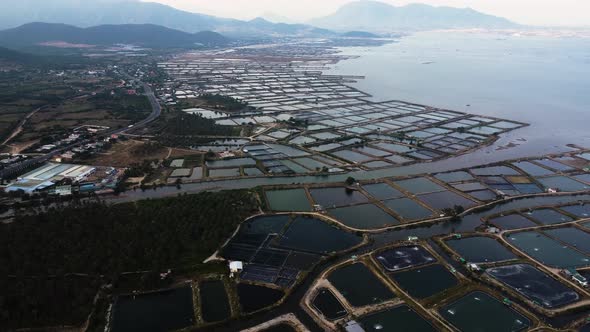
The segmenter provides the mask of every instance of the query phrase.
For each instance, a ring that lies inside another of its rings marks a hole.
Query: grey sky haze
[[[402,5],[419,2],[436,6],[470,7],[476,10],[489,14],[505,17],[518,23],[532,25],[590,26],[590,0],[413,0],[381,0],[396,5]],[[334,12],[339,6],[355,0],[143,0],[166,4],[184,10],[219,16],[243,19],[250,19],[270,13],[299,21],[304,21],[316,17],[324,16]]]

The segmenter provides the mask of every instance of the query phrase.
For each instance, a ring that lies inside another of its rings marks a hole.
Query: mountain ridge
[[[16,28],[0,31],[0,45],[9,48],[18,48],[52,42],[64,42],[74,44],[103,45],[124,44],[135,44],[148,47],[180,47],[213,46],[223,46],[229,44],[229,39],[217,33],[209,31],[202,31],[193,34],[156,25],[148,24],[102,25],[92,27],[82,28],[71,25],[59,23],[44,23],[36,22],[22,25]]]
[[[207,30],[217,32],[227,36],[235,38],[280,35],[312,35],[320,33],[324,30],[317,30],[305,24],[276,24],[266,21],[270,24],[261,25],[256,22],[239,20],[189,12],[158,3],[133,0],[94,0],[90,1],[74,0],[53,0],[49,1],[29,0],[19,0],[17,3],[0,12],[0,29],[14,28],[30,22],[62,23],[79,27],[89,27],[110,24],[118,25],[127,24],[153,24],[190,33],[194,33]]]
[[[464,28],[513,28],[519,25],[506,19],[482,13],[470,8],[459,8],[442,6],[438,7],[418,3],[401,6],[394,6],[387,3],[376,1],[355,1],[342,6],[334,13],[324,17],[313,19],[309,23],[320,27],[339,30],[362,30],[376,32],[390,32],[396,30],[422,30]]]

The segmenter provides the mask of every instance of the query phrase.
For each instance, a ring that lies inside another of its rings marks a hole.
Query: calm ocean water
[[[486,148],[470,157],[482,158],[484,154],[495,154],[493,160],[528,156],[564,150],[565,144],[577,144],[590,148],[590,39],[574,38],[508,36],[497,34],[446,32],[426,32],[404,37],[397,43],[374,48],[345,48],[342,52],[361,56],[360,58],[341,62],[330,69],[329,74],[365,75],[366,79],[358,82],[354,86],[373,95],[376,100],[401,100],[472,113],[501,117],[529,123],[530,127],[508,134],[492,147]],[[509,145],[519,145],[508,149],[497,149]]]

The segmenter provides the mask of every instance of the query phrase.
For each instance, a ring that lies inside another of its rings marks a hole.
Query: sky
[[[381,0],[396,5],[402,5],[419,2],[436,6],[450,6],[462,8],[469,7],[488,14],[504,17],[521,24],[549,26],[590,26],[590,0]],[[229,17],[241,19],[250,19],[271,14],[302,22],[313,18],[327,15],[336,11],[339,6],[356,0],[143,0],[166,4],[184,10],[225,17]]]

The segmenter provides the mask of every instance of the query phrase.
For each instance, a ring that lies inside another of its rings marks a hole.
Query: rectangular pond
[[[452,208],[456,206],[460,206],[466,209],[478,205],[475,202],[460,195],[456,193],[449,191],[443,191],[434,193],[419,195],[418,198],[427,205],[434,209],[438,210],[442,210],[448,208]]]
[[[586,232],[574,227],[563,227],[565,228],[560,228],[542,231],[549,236],[565,243],[587,254],[590,254],[590,233]]]
[[[349,314],[340,302],[331,291],[325,288],[321,288],[315,298],[313,299],[312,304],[321,314],[329,320],[335,320],[343,317]]]
[[[579,218],[583,219],[590,218],[590,204],[586,204],[582,205],[578,204],[576,205],[565,206],[558,208],[561,210],[571,214]]]
[[[315,202],[325,208],[339,207],[353,204],[364,203],[368,201],[368,198],[361,193],[357,191],[353,190],[349,190],[344,187],[334,187],[332,188],[326,188],[310,189],[311,196],[312,196]]]
[[[490,276],[511,288],[535,303],[546,308],[557,308],[578,301],[579,295],[574,291],[541,271],[530,265],[526,264],[516,264],[514,265],[503,266],[487,269],[486,271]]]
[[[531,324],[530,320],[521,314],[507,306],[488,294],[480,291],[475,291],[440,309],[439,312],[443,317],[458,329],[462,331],[493,332],[503,331],[508,332],[514,332],[526,330]]]
[[[395,181],[394,184],[404,190],[413,194],[419,194],[443,191],[447,190],[443,187],[426,178],[421,177],[419,178],[414,178],[406,180]]]
[[[333,209],[328,211],[330,215],[345,225],[357,229],[373,229],[386,227],[399,224],[398,220],[374,204],[363,204],[353,206]]]
[[[393,272],[404,269],[428,264],[436,262],[436,260],[427,250],[420,246],[408,246],[404,247],[400,247],[389,249],[379,253],[374,254],[375,257],[387,271]]]
[[[371,184],[363,185],[363,189],[369,193],[370,195],[379,200],[391,199],[395,198],[399,198],[405,195],[398,190],[385,183],[378,183],[376,184]]]
[[[231,310],[227,293],[223,282],[219,280],[212,281],[205,281],[199,284],[200,291],[199,295],[201,304],[201,311],[204,322],[216,322],[228,319],[231,315]]]
[[[243,283],[239,283],[237,286],[237,292],[240,306],[242,313],[251,313],[276,304],[278,302],[285,296],[283,291],[262,286]]]
[[[112,332],[121,332],[134,331],[141,332],[145,331],[152,332],[156,332],[181,329],[193,325],[195,321],[193,303],[192,288],[189,286],[180,288],[142,295],[124,296],[118,298],[113,308],[113,315]]]
[[[537,232],[522,232],[508,235],[507,240],[517,247],[522,250],[535,259],[542,263],[552,267],[561,268],[578,267],[590,265],[590,258],[571,248],[566,246],[559,242]]]
[[[402,198],[396,199],[383,201],[383,204],[405,220],[408,221],[424,219],[428,218],[433,216],[433,212],[419,204],[413,200],[408,198]]]
[[[407,305],[402,305],[397,307],[392,308],[379,312],[370,314],[359,319],[360,324],[366,332],[435,332],[436,330],[430,323]]]
[[[446,269],[443,265],[438,264],[434,264],[423,267],[391,274],[390,277],[405,291],[414,298],[423,299],[433,296],[453,287],[457,285],[458,281],[453,274]]]
[[[552,209],[536,209],[525,213],[527,217],[531,218],[544,225],[549,225],[562,223],[569,222],[573,220],[572,218],[557,211]]]
[[[517,256],[495,239],[481,236],[476,236],[474,237],[469,237],[453,240],[449,240],[446,242],[452,250],[458,253],[460,257],[471,263],[489,263],[509,260],[517,258]]]
[[[311,205],[307,197],[307,195],[304,189],[286,189],[284,190],[274,190],[265,192],[269,205],[270,209],[274,211],[283,211],[306,212],[311,211]]]
[[[362,263],[357,263],[339,268],[331,273],[328,278],[330,282],[346,299],[353,307],[360,307],[373,304],[377,304],[395,298],[395,294],[376,276]]]
[[[280,237],[278,246],[285,248],[317,253],[327,254],[345,250],[355,246],[362,242],[362,237],[352,233],[346,232],[339,228],[314,217],[298,216],[292,223],[285,233]]]
[[[496,217],[489,220],[493,225],[501,229],[505,230],[509,230],[525,228],[539,226],[531,220],[519,214],[508,214],[510,215]]]

